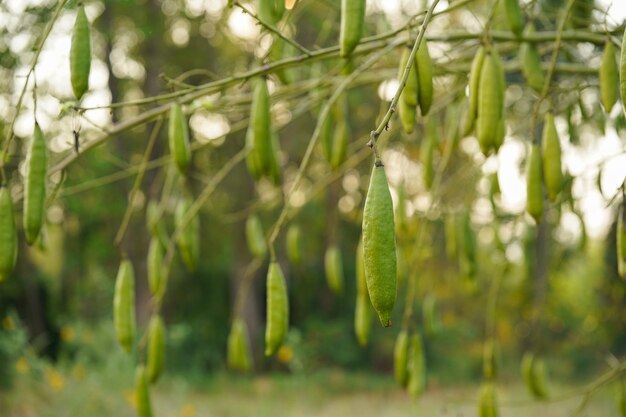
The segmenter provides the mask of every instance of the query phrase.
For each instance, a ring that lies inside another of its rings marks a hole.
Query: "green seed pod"
[[[152,409],[149,390],[149,386],[144,365],[138,365],[136,369],[135,376],[135,390],[137,405],[137,412],[139,417],[152,417]]]
[[[543,175],[549,199],[554,202],[562,187],[562,179],[563,181],[561,158],[561,147],[553,115],[548,112],[545,117],[542,141]]]
[[[4,281],[14,269],[16,263],[18,242],[14,215],[13,202],[9,190],[4,186],[0,186],[0,282]]]
[[[322,125],[319,139],[322,152],[324,158],[330,163],[332,159],[333,139],[333,135],[335,123],[332,113],[333,112],[329,112]]]
[[[163,371],[165,358],[165,327],[161,318],[159,315],[154,315],[151,319],[148,328],[148,343],[147,366],[147,377],[150,383],[155,383]]]
[[[246,163],[248,170],[252,176],[255,180],[259,180],[263,175],[263,169],[261,160],[259,154],[258,150],[254,146],[254,136],[253,129],[249,128],[246,133],[246,147],[248,148],[248,152],[246,156]]]
[[[297,56],[299,51],[292,45],[288,43],[276,36],[274,36],[270,53],[271,61],[277,61]],[[296,73],[295,68],[279,68],[274,72],[282,84],[289,85],[295,81]]]
[[[265,356],[272,356],[280,347],[283,343],[287,333],[289,320],[287,289],[283,273],[279,265],[276,261],[272,261],[269,266],[266,283],[267,293],[267,304],[266,308],[267,314],[266,320],[265,347]]]
[[[622,39],[622,47],[620,52],[619,67],[619,87],[620,95],[622,98],[622,108],[626,115],[626,29],[624,32],[624,36]]]
[[[416,54],[416,61],[419,90],[419,105],[423,116],[429,113],[433,100],[433,75],[432,62],[425,39],[421,43]]]
[[[46,185],[47,161],[47,149],[44,136],[38,124],[35,123],[34,135],[27,153],[25,164],[26,168],[24,183],[24,204],[23,225],[27,242],[30,246],[36,241],[40,233],[42,225],[44,221],[45,213]]]
[[[406,94],[404,90],[400,96],[397,106],[398,113],[403,129],[406,134],[411,134],[414,130],[415,123],[417,114],[417,110],[415,106],[408,105],[404,98]]]
[[[426,390],[426,364],[423,343],[421,335],[419,333],[415,333],[411,339],[408,364],[408,382],[407,389],[410,395],[414,397],[420,396]]]
[[[255,154],[257,169],[264,175],[270,174],[272,154],[272,133],[271,124],[270,101],[267,85],[265,78],[261,77],[256,82],[253,94],[248,131],[251,136],[252,150]],[[251,171],[254,175],[252,168]]]
[[[538,144],[532,144],[530,155],[528,159],[526,176],[527,184],[527,212],[534,218],[537,223],[540,223],[543,212],[543,201],[542,178],[542,167],[541,152]]]
[[[135,338],[135,293],[134,272],[132,264],[129,259],[123,259],[120,264],[116,279],[113,310],[114,314],[114,325],[116,334],[118,341],[125,351],[130,352],[133,346]]]
[[[401,386],[406,387],[409,379],[408,368],[409,340],[407,329],[402,329],[398,334],[395,342],[394,351],[394,372],[396,380]]]
[[[522,33],[524,25],[524,20],[520,6],[519,0],[504,0],[504,9],[505,15],[509,28],[515,35],[520,36]]]
[[[522,375],[529,391],[535,398],[542,399],[547,398],[545,366],[543,361],[530,352],[526,352],[522,358],[521,367]]]
[[[359,43],[362,35],[365,16],[365,12],[366,0],[341,0],[341,13],[340,36],[340,57],[345,58],[349,56]]]
[[[261,222],[257,215],[250,215],[246,222],[246,235],[248,247],[250,251],[255,257],[263,259],[267,253],[267,245]]]
[[[417,71],[417,56],[411,66],[405,86],[401,93],[401,99],[403,99],[404,103],[412,107],[416,107],[418,105],[419,91],[419,79]],[[399,65],[398,74],[398,80],[401,80],[411,54],[411,49],[404,47],[402,50],[402,54]]]
[[[439,317],[437,313],[437,304],[436,297],[432,294],[429,293],[424,299],[422,306],[422,317],[426,334],[434,334],[439,330],[440,326],[440,322]]]
[[[185,175],[191,160],[191,153],[188,126],[180,104],[175,102],[171,107],[170,112],[170,116],[168,129],[169,143],[169,149],[177,168],[181,174]]]
[[[295,265],[300,264],[302,259],[301,252],[301,233],[299,225],[292,225],[288,228],[286,236],[287,244],[287,256],[290,262]]]
[[[266,23],[271,25],[275,25],[279,22],[283,15],[285,10],[284,0],[257,0],[257,14],[260,20]]]
[[[164,276],[163,263],[163,248],[158,238],[153,237],[150,242],[147,260],[147,269],[148,281],[151,294],[157,299],[161,299],[164,293],[166,281]]]
[[[393,205],[383,164],[378,160],[373,168],[365,204],[363,216],[363,237],[365,270],[368,290],[371,302],[377,312],[382,325],[386,327],[391,326],[391,316],[396,297],[397,275],[397,267]]]
[[[469,135],[473,130],[478,111],[478,100],[480,84],[480,79],[483,65],[486,53],[486,49],[482,46],[481,46],[474,57],[472,63],[470,71],[469,80],[468,110],[467,110],[463,134],[465,136]]]
[[[76,99],[80,100],[89,87],[89,77],[91,62],[90,25],[84,10],[84,6],[78,6],[75,24],[73,29],[70,52],[70,64],[71,84]]]
[[[357,294],[355,309],[355,318],[354,327],[357,340],[360,346],[366,346],[368,342],[371,325],[371,315],[370,302],[367,296],[359,294]]]
[[[492,380],[496,378],[497,373],[498,369],[497,364],[497,350],[496,343],[494,339],[489,339],[484,343],[483,350],[483,374],[486,380]]]
[[[458,259],[457,226],[457,220],[453,213],[445,217],[444,222],[445,241],[446,253],[450,260],[454,259]]]
[[[537,48],[534,43],[523,42],[520,48],[520,57],[522,72],[527,81],[529,86],[539,93],[541,93],[543,89],[545,80],[543,71],[541,67],[541,57]],[[528,24],[524,34],[530,35],[534,33],[535,31],[534,25]]]
[[[335,129],[333,135],[331,157],[330,163],[333,170],[338,170],[344,162],[347,155],[346,151],[350,135],[351,135],[350,128],[347,122],[344,120],[339,122],[335,125]]]
[[[607,40],[605,44],[601,65],[599,71],[599,78],[601,102],[606,112],[610,113],[613,107],[617,101],[618,95],[619,76],[618,67],[615,54],[615,46],[611,40]]]
[[[495,389],[491,382],[485,382],[481,388],[479,399],[479,417],[497,417],[498,415],[497,402],[496,398]]]
[[[195,271],[199,257],[200,229],[199,219],[197,213],[183,229],[183,222],[186,215],[192,204],[188,198],[181,198],[178,203],[175,212],[175,222],[176,228],[183,230],[176,241],[181,258],[186,267],[190,272]]]
[[[244,321],[237,317],[232,324],[231,331],[228,337],[227,348],[227,361],[228,367],[232,370],[247,373],[251,371],[252,367],[252,357],[249,344],[247,327]]]
[[[617,219],[616,233],[617,263],[618,275],[623,278],[626,278],[626,211],[625,207],[626,201],[622,201],[619,207]]]
[[[482,67],[481,72],[478,95],[478,103],[476,125],[476,131],[479,144],[484,155],[488,155],[495,146],[498,129],[498,125],[502,117],[503,94],[499,82],[498,66],[491,52],[486,54]]]
[[[409,224],[406,211],[406,190],[405,185],[403,180],[397,188],[397,202],[395,210],[395,218],[396,232],[400,235],[406,234],[408,232]]]
[[[343,265],[341,253],[339,249],[336,245],[332,245],[326,250],[324,263],[325,265],[325,272],[327,283],[332,292],[338,295],[342,294],[344,285],[343,283],[344,279],[343,274]]]
[[[457,241],[459,256],[460,269],[465,278],[472,280],[475,278],[477,265],[476,258],[476,238],[473,230],[471,226],[471,220],[468,212],[461,212],[457,218],[458,223],[457,226]]]

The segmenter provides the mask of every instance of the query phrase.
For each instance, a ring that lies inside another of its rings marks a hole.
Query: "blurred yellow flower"
[[[192,404],[184,404],[180,411],[180,416],[183,417],[195,417],[197,413],[196,414],[196,409],[194,405]]]
[[[293,356],[293,351],[290,347],[286,346],[282,345],[277,353],[277,357],[280,363],[288,363],[292,360]]]
[[[63,376],[57,371],[53,369],[47,369],[45,372],[46,381],[53,391],[59,392],[63,389],[65,384],[65,380]]]
[[[18,373],[23,374],[27,373],[29,371],[30,367],[30,366],[27,359],[23,356],[16,361],[16,369]]]
[[[15,329],[15,324],[13,318],[10,316],[5,316],[2,321],[2,326],[5,330],[10,331]]]
[[[72,376],[74,379],[79,381],[84,379],[86,375],[86,371],[85,367],[79,364],[76,364],[72,369]]]
[[[75,332],[73,328],[70,326],[66,325],[61,327],[60,331],[60,335],[63,342],[67,343],[72,342],[75,338]]]
[[[137,395],[135,390],[127,390],[125,393],[125,397],[128,403],[135,409],[137,409]]]

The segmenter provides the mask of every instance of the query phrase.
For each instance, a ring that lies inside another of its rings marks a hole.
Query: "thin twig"
[[[244,13],[249,15],[265,28],[275,34],[279,37],[286,42],[290,44],[302,52],[308,57],[312,57],[312,52],[294,40],[287,37],[281,33],[278,29],[266,22],[260,19],[260,17],[253,12],[237,1],[235,1],[234,5],[240,8]]]

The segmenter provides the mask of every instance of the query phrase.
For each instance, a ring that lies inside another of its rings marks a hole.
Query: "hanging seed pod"
[[[280,147],[278,135],[277,131],[273,131],[271,137],[271,144],[269,166],[269,173],[267,174],[272,182],[275,186],[279,186],[282,182],[282,172],[280,164]]]
[[[486,53],[486,49],[482,46],[481,46],[474,57],[472,63],[470,71],[468,88],[469,92],[468,99],[468,109],[466,115],[465,123],[463,132],[463,136],[469,135],[473,130],[478,111],[478,100],[481,74]]]
[[[400,121],[403,129],[406,134],[411,134],[414,130],[417,113],[417,108],[406,103],[406,101],[402,98],[405,96],[405,92],[403,91],[398,101],[397,108]]]
[[[422,317],[426,334],[432,334],[436,333],[439,329],[441,324],[437,312],[437,301],[434,295],[429,293],[424,299],[422,306]]]
[[[445,245],[447,257],[451,260],[458,259],[458,251],[457,220],[455,214],[450,214],[444,218]]]
[[[623,200],[620,204],[618,212],[616,231],[617,265],[618,273],[621,278],[626,278],[626,210],[625,206],[626,204],[626,200]]]
[[[523,357],[521,364],[521,370],[523,378],[530,393],[537,399],[543,399],[547,398],[545,365],[542,360],[538,358],[531,352],[526,352]]]
[[[253,256],[261,259],[265,258],[267,251],[267,245],[261,222],[257,215],[254,214],[249,216],[246,222],[246,236],[248,247]]]
[[[286,237],[287,243],[287,256],[290,262],[295,265],[300,264],[302,259],[301,250],[301,233],[299,225],[290,225],[287,231]]]
[[[541,154],[539,145],[535,143],[531,147],[530,155],[528,159],[526,176],[527,182],[527,212],[534,218],[537,223],[540,223],[543,212],[542,167]]]
[[[358,45],[362,36],[365,13],[366,0],[341,0],[341,14],[340,37],[340,57],[345,58],[349,56]]]
[[[171,106],[168,130],[169,142],[169,149],[177,168],[181,174],[185,175],[189,166],[191,158],[191,152],[189,140],[189,134],[187,122],[183,113],[181,105],[179,103],[175,103]]]
[[[23,224],[27,243],[31,245],[35,242],[40,234],[45,215],[46,186],[47,168],[47,149],[44,136],[38,124],[39,123],[35,123],[34,134],[26,156],[25,164],[26,168],[24,183],[24,207]]]
[[[406,387],[409,379],[408,366],[409,344],[409,337],[406,329],[402,329],[398,334],[395,342],[394,351],[394,372],[395,378],[399,385]]]
[[[344,279],[343,274],[343,265],[341,253],[336,245],[332,245],[327,250],[325,254],[325,273],[328,285],[332,292],[339,296],[343,291],[343,283]]]
[[[237,317],[233,322],[230,333],[228,337],[227,348],[227,361],[228,367],[232,370],[247,373],[251,371],[252,367],[252,357],[247,332],[247,327],[244,321]]]
[[[479,399],[479,417],[497,417],[498,415],[497,402],[495,392],[495,388],[491,382],[485,382],[481,388]]]
[[[524,25],[524,20],[520,6],[519,0],[504,0],[504,9],[505,15],[509,28],[515,35],[520,36],[522,33]]]
[[[464,277],[471,280],[475,279],[477,266],[476,261],[476,238],[473,230],[471,226],[471,220],[468,212],[466,211],[459,214],[457,218],[458,223],[457,226],[457,241],[459,256],[460,269]]]
[[[410,395],[414,397],[420,396],[426,390],[426,366],[423,343],[421,335],[419,333],[415,333],[411,339],[409,354],[408,369],[408,382],[407,389]]]
[[[416,54],[416,61],[419,90],[419,104],[422,116],[428,114],[433,101],[433,74],[432,63],[425,38],[421,43]]]
[[[183,224],[187,213],[193,203],[188,198],[184,197],[179,200],[176,207],[174,219],[176,228],[182,231],[176,241],[182,261],[187,269],[191,272],[195,271],[197,264],[199,255],[200,233],[200,228],[199,219],[197,214],[188,222],[186,226]]]
[[[351,134],[349,125],[345,119],[336,123],[333,135],[331,157],[330,163],[333,170],[338,170],[345,161],[347,154],[347,145]]]
[[[149,386],[144,365],[138,365],[136,369],[135,376],[135,390],[137,406],[137,412],[139,417],[152,417],[152,409],[149,390]]]
[[[529,86],[537,92],[541,93],[543,89],[545,80],[543,71],[541,67],[541,57],[537,48],[534,43],[523,42],[520,48],[520,57],[522,72],[527,81]],[[532,35],[535,31],[534,25],[528,24],[525,30],[525,35]]]
[[[407,234],[409,227],[409,222],[407,217],[406,208],[407,201],[406,194],[406,190],[405,185],[403,180],[397,188],[397,203],[395,211],[395,220],[396,232],[400,235]]]
[[[163,247],[157,238],[153,237],[150,242],[147,260],[147,269],[148,281],[151,294],[157,299],[161,299],[165,290],[165,280],[163,268]]]
[[[80,100],[89,87],[89,77],[91,62],[90,25],[84,10],[84,6],[80,5],[77,10],[77,13],[72,35],[70,51],[70,67],[71,83],[74,94],[77,100]]]
[[[147,367],[147,377],[150,383],[155,383],[163,371],[165,359],[165,327],[161,318],[159,315],[154,315],[151,319],[148,328],[148,344]]]
[[[419,79],[417,71],[417,55],[416,58],[412,64],[403,90],[402,90],[400,99],[406,104],[412,107],[416,107],[418,105],[419,97]],[[398,80],[401,80],[404,72],[409,61],[411,49],[405,46],[402,50],[402,55],[399,63],[398,74]]]
[[[498,66],[493,56],[493,51],[489,51],[485,56],[481,71],[478,95],[478,104],[476,122],[476,133],[481,150],[484,155],[488,155],[495,146],[498,129],[498,125],[502,116],[502,106],[503,100],[501,88],[498,79]]]
[[[561,158],[561,147],[553,115],[548,112],[545,117],[542,141],[543,175],[549,199],[554,202],[562,187],[563,180]]]
[[[280,347],[283,343],[288,330],[288,299],[286,285],[283,273],[280,267],[276,261],[272,261],[269,266],[266,283],[267,293],[267,299],[266,312],[267,310],[265,341],[265,356],[272,356]]]
[[[8,277],[15,267],[17,256],[18,241],[14,215],[13,202],[8,188],[4,186],[0,186],[0,283]]]
[[[127,259],[123,259],[120,264],[116,279],[113,310],[114,314],[114,325],[117,338],[118,341],[125,351],[130,352],[133,346],[135,338],[135,294],[134,271],[131,262]]]
[[[250,135],[249,142],[251,142],[251,151],[253,154],[248,161],[248,166],[253,176],[265,176],[270,175],[272,154],[272,138],[271,121],[269,92],[265,78],[261,77],[256,82],[254,90],[250,114],[250,123],[248,129],[247,135]]]
[[[322,153],[323,157],[330,163],[332,159],[333,139],[333,135],[335,123],[332,112],[329,112],[322,125],[319,140]]]
[[[386,327],[391,326],[391,315],[396,297],[397,275],[397,267],[393,205],[383,164],[378,160],[373,168],[365,204],[363,218],[363,237],[365,270],[368,290],[371,302],[377,312],[382,325]]]
[[[610,113],[613,107],[617,101],[618,95],[619,76],[618,67],[615,54],[615,47],[612,41],[610,39],[606,41],[599,73],[600,95],[602,104],[606,113]]]

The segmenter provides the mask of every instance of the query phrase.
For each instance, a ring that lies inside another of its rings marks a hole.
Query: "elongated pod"
[[[38,124],[39,123],[35,123],[34,134],[27,153],[25,164],[26,170],[24,183],[24,207],[23,224],[27,243],[32,245],[37,239],[40,233],[42,225],[44,221],[45,213],[46,184],[47,164],[47,149],[44,136]]]

